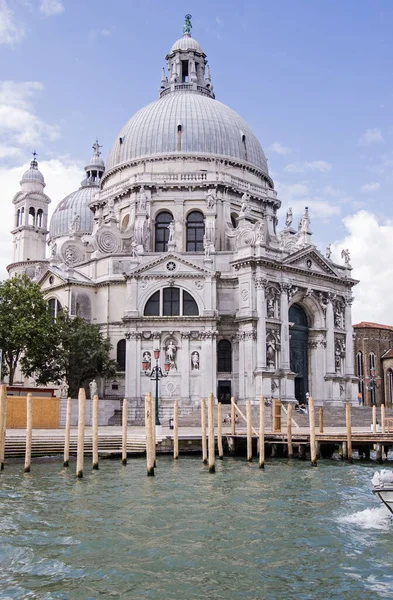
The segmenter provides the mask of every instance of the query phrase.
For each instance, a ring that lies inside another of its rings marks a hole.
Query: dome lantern
[[[21,188],[26,188],[26,183],[30,188],[32,184],[38,184],[42,191],[46,184],[45,183],[44,178],[42,174],[38,169],[38,163],[36,159],[37,154],[34,150],[33,155],[33,159],[30,163],[30,168],[24,173],[20,182]]]
[[[197,41],[191,37],[191,15],[186,14],[183,28],[183,36],[174,43],[169,53],[166,57],[168,73],[168,78],[163,71],[159,92],[159,96],[162,97],[170,92],[183,91],[189,91],[214,98],[213,88],[211,84],[210,75],[205,76],[205,69],[207,64],[206,55]]]

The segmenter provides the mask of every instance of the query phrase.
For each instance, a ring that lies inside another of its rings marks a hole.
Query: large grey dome
[[[255,166],[268,176],[268,171],[266,157],[258,140],[244,120],[234,111],[227,106],[207,96],[187,91],[171,92],[141,109],[130,119],[120,132],[110,151],[107,162],[107,172],[116,166],[124,165],[136,159],[151,157],[164,154],[192,154],[236,159]],[[181,126],[181,141],[179,150],[179,126]]]
[[[93,224],[93,214],[89,207],[89,203],[98,190],[98,185],[82,187],[80,189],[70,194],[62,200],[56,208],[52,216],[49,229],[49,239],[61,236],[68,235],[71,224],[76,214],[80,217],[77,230],[78,233],[91,233]]]

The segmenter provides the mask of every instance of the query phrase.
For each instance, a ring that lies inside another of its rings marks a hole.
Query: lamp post
[[[156,382],[155,389],[155,425],[158,426],[160,425],[158,410],[158,384],[159,380],[163,377],[167,377],[170,369],[171,365],[168,361],[165,362],[164,367],[165,372],[163,372],[159,364],[160,353],[160,349],[154,349],[154,357],[156,364],[149,371],[149,367],[151,364],[149,360],[146,360],[146,355],[142,361],[142,367],[144,371],[146,376],[150,377],[151,380]]]
[[[367,390],[371,392],[371,403],[372,405],[376,405],[376,388],[378,387],[381,380],[381,377],[377,376],[375,376],[375,368],[373,367],[371,368],[370,369],[370,376],[365,378],[365,379]]]

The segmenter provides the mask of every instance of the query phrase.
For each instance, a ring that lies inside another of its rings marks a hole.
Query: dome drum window
[[[168,226],[171,221],[173,221],[173,217],[171,213],[167,211],[163,211],[157,215],[155,225],[155,252],[167,252],[168,248],[169,231]]]
[[[198,211],[192,211],[187,218],[186,241],[186,252],[202,252],[204,248],[203,247],[203,241],[205,230],[204,218],[203,214]]]
[[[197,304],[193,297],[186,291],[176,287],[168,287],[157,291],[150,297],[145,306],[144,312],[144,316],[198,316],[199,312]]]

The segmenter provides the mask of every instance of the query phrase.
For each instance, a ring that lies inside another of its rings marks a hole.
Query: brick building
[[[383,403],[390,406],[393,404],[393,326],[383,325],[375,323],[363,321],[353,326],[355,338],[354,346],[355,352],[355,372],[359,379],[358,386],[365,405],[379,404]]]

